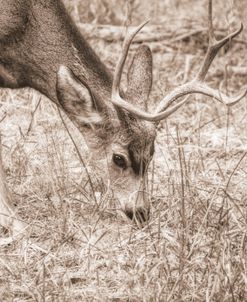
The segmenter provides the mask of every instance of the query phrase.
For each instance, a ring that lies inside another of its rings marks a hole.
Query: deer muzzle
[[[136,191],[131,194],[130,195],[128,204],[125,207],[124,211],[128,218],[130,219],[139,225],[141,224],[142,225],[149,220],[150,208],[149,201],[149,197],[147,191],[143,189],[141,190]]]

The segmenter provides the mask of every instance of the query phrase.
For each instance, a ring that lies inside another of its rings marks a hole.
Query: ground
[[[151,215],[149,223],[144,228],[139,228],[125,218],[118,215],[110,202],[96,194],[90,185],[88,174],[94,179],[93,171],[86,172],[84,166],[87,161],[87,152],[82,137],[66,119],[67,124],[76,142],[77,148],[72,142],[53,104],[33,91],[27,90],[0,90],[0,125],[3,147],[3,161],[9,187],[19,214],[31,227],[27,236],[36,246],[18,241],[8,246],[0,246],[0,301],[190,301],[246,301],[247,297],[247,139],[247,96],[233,107],[228,108],[204,96],[192,95],[189,103],[159,125],[154,158],[149,170],[149,191],[152,197]],[[97,1],[67,0],[66,4],[77,23],[83,28],[82,23],[104,24],[107,28],[126,24],[126,8],[128,3],[130,24],[136,25],[149,18],[151,26],[160,28],[156,35],[168,33],[166,38],[154,40],[155,32],[147,32],[147,36],[153,34],[148,44],[154,52],[154,74],[153,89],[149,106],[152,112],[160,99],[170,90],[192,76],[199,67],[207,46],[206,31],[183,39],[183,35],[207,26],[207,1],[152,1],[152,5],[147,1]],[[231,94],[240,90],[247,82],[246,28],[236,42],[223,50],[215,60],[207,78],[207,83]],[[232,15],[242,19],[247,28],[246,18],[247,8],[244,1],[237,1],[231,6],[232,1],[227,0],[227,5],[219,1],[214,1],[215,24],[221,33],[229,30]],[[89,33],[88,38],[106,64],[113,70],[121,47],[121,41],[109,41]],[[229,65],[246,72],[229,72]],[[77,150],[81,153],[84,163],[79,159]],[[0,236],[5,237],[3,228]]]

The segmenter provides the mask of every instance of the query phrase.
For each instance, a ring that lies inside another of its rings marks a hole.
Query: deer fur
[[[88,145],[95,154],[95,161],[102,159],[102,155],[106,153],[105,160],[109,173],[106,178],[110,179],[114,194],[122,209],[131,219],[137,215],[141,221],[148,219],[149,204],[145,188],[145,178],[146,170],[154,151],[155,128],[153,124],[136,118],[125,111],[113,106],[111,102],[111,93],[113,78],[111,73],[82,36],[67,12],[61,0],[0,0],[1,11],[0,18],[0,87],[13,88],[31,87],[44,95],[64,110],[72,121],[84,135]],[[127,100],[146,109],[146,104],[152,84],[152,57],[150,49],[146,46],[141,46],[136,53],[128,73],[128,86],[124,95]],[[12,216],[13,209],[5,192],[5,179],[1,173],[0,186],[0,210]],[[126,160],[126,169],[121,169],[115,165],[112,159],[115,153],[120,153]],[[9,204],[10,209],[6,210],[5,204]],[[0,214],[0,223],[4,223]]]

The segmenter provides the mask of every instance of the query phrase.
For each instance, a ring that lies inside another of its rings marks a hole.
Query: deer
[[[150,213],[150,203],[146,186],[147,170],[154,153],[154,144],[157,124],[162,120],[166,119],[188,102],[189,95],[197,93],[211,97],[225,105],[232,106],[241,100],[246,94],[246,89],[233,96],[228,96],[206,84],[205,78],[210,66],[220,49],[243,31],[243,25],[228,35],[218,41],[215,37],[212,16],[212,0],[209,0],[208,11],[208,48],[199,70],[193,79],[175,88],[160,100],[154,113],[147,112],[147,104],[152,85],[152,54],[150,48],[146,45],[141,45],[137,48],[127,73],[127,87],[121,87],[121,78],[130,46],[134,38],[147,22],[140,25],[132,31],[128,30],[125,36],[120,56],[113,73],[108,69],[79,31],[61,0],[0,0],[1,7],[0,24],[0,87],[16,89],[27,87],[32,88],[48,98],[64,112],[83,135],[96,163],[100,160],[105,162],[107,169],[102,169],[103,178],[110,182],[114,197],[120,208],[130,220],[142,223],[148,221]],[[6,185],[6,181],[1,160],[0,165],[0,224],[9,229],[15,234],[24,233],[28,225],[20,219],[11,203],[11,198]],[[109,171],[107,176],[105,171]]]

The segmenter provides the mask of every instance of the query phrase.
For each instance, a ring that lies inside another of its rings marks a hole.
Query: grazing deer
[[[136,52],[128,72],[128,85],[126,90],[120,89],[121,76],[130,45],[137,32],[141,30],[143,24],[134,31],[126,35],[123,45],[123,51],[117,64],[114,77],[98,57],[80,33],[67,13],[61,0],[0,0],[1,9],[0,22],[0,87],[16,88],[27,87],[33,88],[46,96],[66,112],[71,121],[75,124],[84,136],[95,157],[95,161],[104,159],[108,167],[110,181],[115,197],[128,217],[141,222],[147,220],[149,211],[148,197],[145,188],[145,177],[148,165],[154,153],[155,127],[155,122],[165,119],[183,105],[188,98],[175,102],[179,98],[192,93],[199,93],[210,96],[228,105],[236,103],[245,95],[246,91],[234,97],[228,97],[216,90],[207,86],[204,81],[207,72],[219,49],[242,31],[242,26],[236,31],[219,41],[215,40],[212,22],[212,1],[209,1],[209,47],[202,65],[194,79],[176,88],[161,100],[155,113],[151,114],[146,111],[146,106],[152,84],[152,57],[150,49],[146,46],[140,46]],[[0,223],[5,226],[12,223],[12,229],[19,232],[24,226],[18,219],[10,205],[3,175],[0,168],[1,175],[0,184],[0,216]]]

